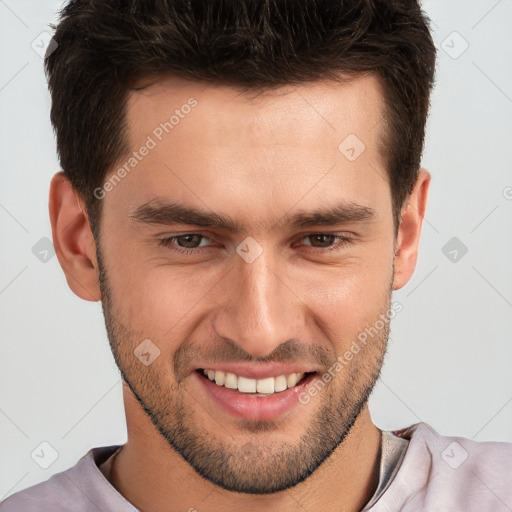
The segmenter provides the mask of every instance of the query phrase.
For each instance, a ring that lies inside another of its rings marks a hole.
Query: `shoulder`
[[[411,439],[411,445],[417,445],[418,450],[426,450],[430,456],[433,468],[463,480],[469,479],[471,475],[482,476],[491,476],[495,475],[507,480],[508,484],[512,483],[512,443],[491,441],[477,441],[462,437],[441,435],[426,423],[420,423],[415,426]]]
[[[512,443],[500,442],[481,442],[461,437],[441,435],[426,423],[422,422],[391,433],[409,440],[409,445],[402,463],[381,504],[405,511],[416,511],[463,510],[467,512],[505,512],[510,510],[505,504],[512,504]]]
[[[59,512],[108,510],[107,506],[110,506],[123,499],[104,477],[97,465],[98,461],[104,461],[119,446],[95,447],[81,457],[73,467],[52,476],[47,480],[13,494],[0,503],[0,512],[42,512],[46,511]],[[128,508],[118,508],[118,510],[136,510]],[[126,507],[127,501],[122,505]]]

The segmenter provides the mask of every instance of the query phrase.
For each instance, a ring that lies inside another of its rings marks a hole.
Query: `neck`
[[[307,479],[293,488],[277,493],[266,495],[249,495],[227,491],[214,485],[197,474],[187,462],[169,446],[134,400],[127,399],[125,393],[125,404],[128,422],[128,441],[115,459],[110,475],[111,484],[130,502],[142,512],[175,512],[185,510],[207,512],[225,512],[243,509],[249,512],[293,512],[299,507],[305,510],[331,510],[339,512],[359,512],[373,495],[378,485],[380,456],[381,431],[372,423],[367,405],[362,411],[345,440],[323,464]]]

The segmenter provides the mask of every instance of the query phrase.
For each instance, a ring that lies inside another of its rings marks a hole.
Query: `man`
[[[56,252],[71,289],[84,300],[101,301],[112,351],[123,378],[128,437],[126,445],[94,448],[71,468],[0,503],[1,511],[264,511],[320,510],[337,511],[506,511],[512,506],[512,445],[443,437],[424,422],[393,432],[379,430],[369,417],[368,400],[384,362],[390,321],[400,306],[391,300],[392,292],[406,285],[414,271],[431,175],[420,166],[436,54],[426,20],[415,0],[362,0],[327,2],[271,0],[266,1],[78,0],[65,7],[54,36],[57,47],[45,57],[62,171],[53,176],[50,194],[50,215]]]

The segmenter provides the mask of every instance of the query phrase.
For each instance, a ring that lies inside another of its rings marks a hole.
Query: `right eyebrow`
[[[130,215],[135,221],[145,224],[163,224],[167,225],[180,224],[217,228],[233,232],[240,232],[244,229],[241,225],[228,216],[200,210],[194,207],[182,205],[183,204],[165,202],[157,199],[144,204],[140,206]]]

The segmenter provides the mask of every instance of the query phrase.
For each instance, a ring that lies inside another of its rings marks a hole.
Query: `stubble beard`
[[[306,430],[295,442],[276,441],[272,433],[287,425],[285,418],[278,421],[238,422],[237,442],[226,430],[224,438],[216,437],[206,427],[205,413],[201,419],[193,407],[198,402],[181,382],[172,382],[172,369],[153,363],[146,367],[134,356],[133,349],[145,338],[127,324],[121,323],[101,254],[97,243],[97,254],[103,313],[112,352],[123,379],[153,424],[172,449],[188,462],[197,473],[214,484],[229,491],[251,494],[271,494],[291,488],[306,480],[345,440],[368,400],[379,377],[386,351],[389,334],[388,322],[336,375],[308,404],[294,407],[312,407],[316,409]],[[381,313],[389,310],[391,299],[390,291]],[[215,429],[219,430],[219,421],[211,419]]]

